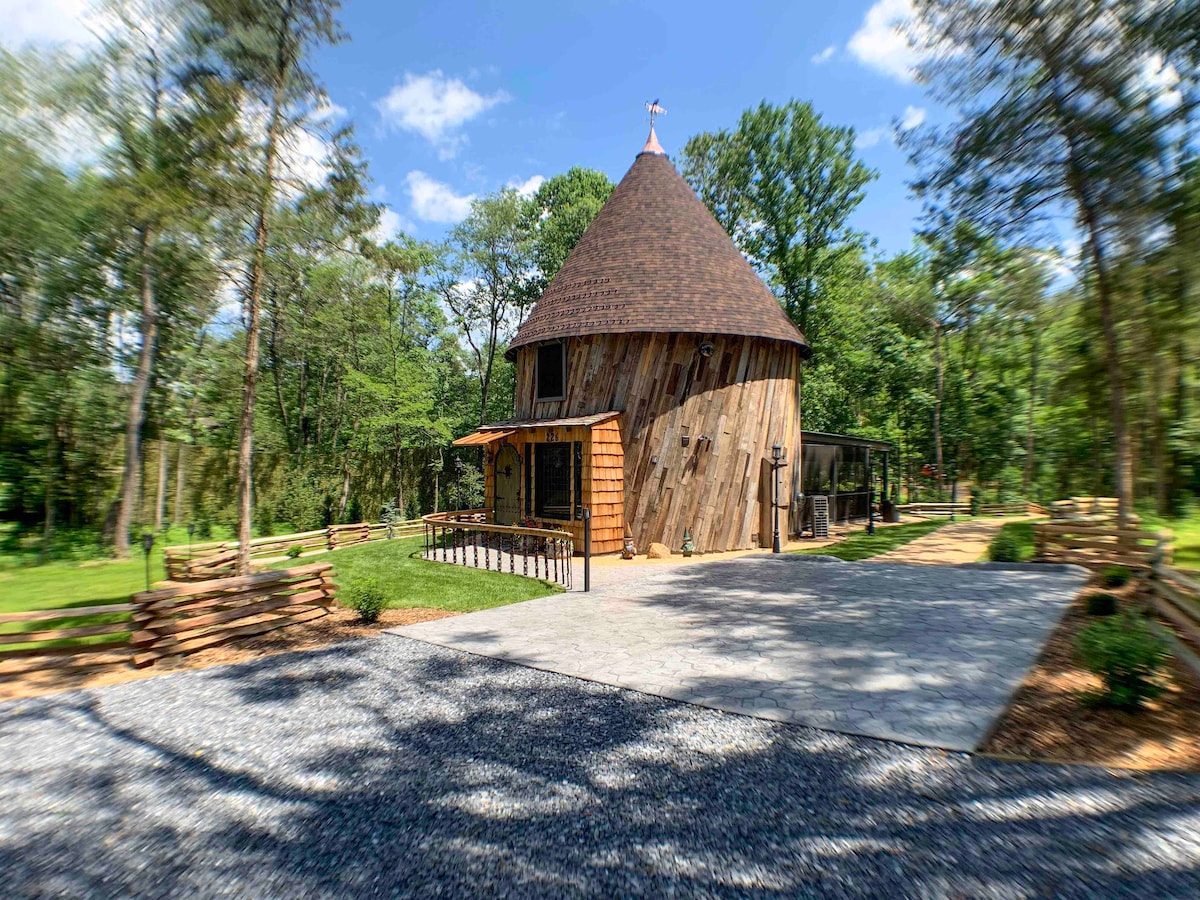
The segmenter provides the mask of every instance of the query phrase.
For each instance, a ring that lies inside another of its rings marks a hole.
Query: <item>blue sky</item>
[[[890,254],[907,248],[920,210],[905,186],[913,172],[891,138],[893,122],[921,120],[931,105],[908,75],[909,52],[887,25],[907,8],[907,1],[694,3],[669,0],[648,4],[602,0],[492,4],[467,0],[403,4],[374,0],[348,0],[341,16],[351,41],[321,52],[317,67],[334,103],[348,111],[370,160],[379,198],[392,209],[388,224],[409,228],[422,239],[437,240],[464,210],[466,198],[510,185],[528,185],[577,165],[597,168],[619,181],[645,139],[648,123],[642,103],[657,96],[669,111],[657,128],[662,145],[672,155],[698,131],[732,126],[744,108],[766,101],[809,100],[826,121],[857,128],[861,159],[879,172],[853,222]]]
[[[914,124],[937,113],[910,76],[911,54],[892,25],[910,11],[909,0],[800,0],[796,2],[661,0],[651,4],[601,0],[511,0],[506,4],[463,0],[398,3],[391,0],[345,0],[341,18],[351,40],[319,52],[315,65],[338,114],[354,122],[376,183],[375,199],[387,205],[385,226],[436,241],[465,213],[471,197],[512,185],[528,188],[575,165],[599,168],[615,181],[624,174],[647,135],[644,102],[657,97],[668,111],[657,130],[665,150],[674,155],[695,132],[733,126],[743,110],[764,100],[778,104],[793,98],[810,101],[827,122],[856,127],[861,160],[880,173],[852,221],[890,255],[908,248],[920,211],[905,186],[914,174],[891,137],[894,122]],[[0,0],[0,41],[9,44],[61,42],[86,47],[92,0]],[[320,142],[298,149],[308,160],[309,178],[319,175]]]

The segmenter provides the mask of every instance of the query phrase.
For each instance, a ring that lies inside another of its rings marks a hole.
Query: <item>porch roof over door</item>
[[[480,446],[499,441],[514,434],[516,430],[504,430],[500,431],[486,430],[477,430],[477,431],[453,441],[452,445],[457,447]]]
[[[588,415],[550,419],[509,420],[481,426],[473,433],[453,441],[453,446],[461,447],[485,445],[505,439],[522,429],[541,428],[590,427],[608,421],[621,415],[621,411],[608,411]]]

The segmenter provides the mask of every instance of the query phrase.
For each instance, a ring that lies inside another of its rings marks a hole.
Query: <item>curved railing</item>
[[[574,552],[574,537],[569,531],[536,527],[497,525],[490,521],[493,512],[486,509],[446,511],[421,517],[425,527],[425,559],[555,581],[567,588],[571,588],[572,560]]]

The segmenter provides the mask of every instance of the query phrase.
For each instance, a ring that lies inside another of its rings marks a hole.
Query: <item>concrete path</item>
[[[0,705],[0,867],[4,898],[71,898],[656,897],[1195,898],[1200,887],[1200,776],[1138,774],[1130,778],[1087,767],[1009,764],[734,716],[386,635],[249,662]]]
[[[985,560],[989,543],[1005,522],[1013,519],[992,518],[978,519],[973,518],[947,524],[936,530],[884,554],[872,558],[871,562],[898,563],[929,565],[957,565]]]
[[[1083,570],[1059,566],[1000,567],[992,566],[942,567],[843,562],[822,556],[754,556],[718,563],[627,571],[627,580],[597,588],[590,594],[562,594],[443,620],[394,629],[395,633],[448,647],[725,710],[852,733],[961,750],[974,749],[1003,708],[1084,579]]]

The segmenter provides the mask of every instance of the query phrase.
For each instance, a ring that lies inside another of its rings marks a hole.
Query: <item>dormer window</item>
[[[566,372],[566,342],[555,342],[538,345],[535,374],[536,382],[536,402],[561,400],[565,398]]]

